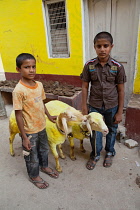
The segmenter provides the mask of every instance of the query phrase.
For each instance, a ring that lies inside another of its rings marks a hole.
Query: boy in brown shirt
[[[118,125],[122,120],[123,107],[124,103],[124,84],[126,81],[126,77],[124,67],[119,63],[115,60],[110,57],[110,53],[113,46],[113,39],[110,33],[106,32],[100,32],[95,36],[94,41],[94,46],[97,56],[97,57],[88,61],[85,65],[83,71],[81,75],[82,83],[82,113],[87,114],[91,112],[98,112],[104,116],[105,122],[108,127],[109,132],[106,136],[106,144],[105,146],[106,154],[103,165],[105,167],[110,167],[112,164],[112,158],[116,153],[114,148],[116,136]],[[97,162],[100,158],[100,153],[102,149],[102,132],[93,132],[93,136],[90,139],[92,150],[89,161],[87,163],[86,167],[90,170],[94,169]],[[88,93],[89,83],[91,83],[90,89],[89,100],[89,111],[87,105]]]

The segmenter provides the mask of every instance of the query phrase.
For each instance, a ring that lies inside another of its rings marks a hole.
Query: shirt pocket
[[[107,77],[107,79],[105,79],[109,82],[114,82],[115,81],[115,77]]]
[[[91,79],[92,81],[96,81],[98,79],[97,72],[93,71],[95,72],[91,72]]]

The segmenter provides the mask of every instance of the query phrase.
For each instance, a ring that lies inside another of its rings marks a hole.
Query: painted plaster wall
[[[137,47],[137,51],[136,66],[136,70],[134,82],[134,91],[133,89],[134,94],[140,94],[140,17],[139,20],[139,25],[138,32]]]
[[[42,0],[1,0],[0,3],[0,50],[2,61],[4,68],[5,72],[16,73],[15,66],[15,59],[18,54],[25,52],[33,54],[37,60],[37,74],[47,74],[70,75],[79,75],[83,67],[82,29],[81,3],[81,0],[66,0],[67,13],[68,21],[68,32],[70,52],[70,58],[49,58],[48,51],[48,45],[46,37],[46,31],[43,14]]]

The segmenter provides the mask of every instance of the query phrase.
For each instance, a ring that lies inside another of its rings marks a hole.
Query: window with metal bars
[[[45,13],[46,20],[47,26],[49,45],[50,56],[53,57],[69,57],[68,39],[67,36],[67,23],[65,5],[65,1],[44,1]]]

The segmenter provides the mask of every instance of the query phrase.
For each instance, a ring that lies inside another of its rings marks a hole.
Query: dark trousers
[[[27,136],[31,136],[30,140],[31,144],[31,150],[29,155],[28,156],[24,156],[25,162],[26,162],[26,166],[29,177],[33,177],[32,178],[39,176],[39,166],[42,167],[48,167],[48,155],[49,149],[48,144],[48,140],[45,128],[44,130],[41,131],[37,133],[31,134],[26,134]]]
[[[105,108],[103,107],[99,109],[100,108],[95,108],[91,106],[89,106],[89,113],[93,112],[97,112],[103,115],[104,117],[105,122],[109,130],[109,132],[106,136],[106,142],[105,149],[107,153],[111,153],[114,157],[115,153],[116,153],[114,148],[116,137],[117,132],[118,124],[114,124],[114,117],[118,110],[118,106],[115,107],[110,109],[105,110]],[[103,147],[102,144],[102,137],[103,137],[102,133],[97,131],[93,131],[93,135],[94,136],[90,137],[91,148],[92,147],[91,157],[100,157],[100,153]]]

